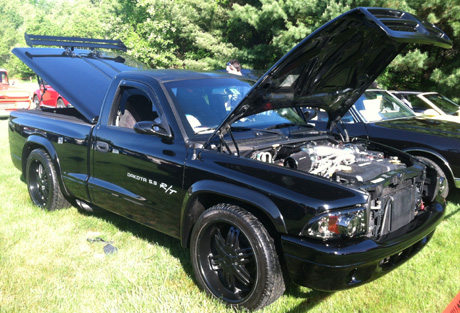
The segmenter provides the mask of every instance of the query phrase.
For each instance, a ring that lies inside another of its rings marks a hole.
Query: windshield
[[[190,137],[201,134],[211,134],[221,124],[224,119],[236,106],[239,103],[252,87],[253,81],[235,78],[208,78],[202,79],[184,80],[165,83],[165,86],[174,103],[186,131]]]
[[[354,107],[355,109],[360,115],[365,122],[375,122],[416,116],[406,105],[385,91],[367,91],[355,102]]]
[[[431,101],[434,104],[440,109],[447,114],[452,115],[456,115],[458,112],[460,108],[458,104],[457,104],[451,100],[439,94],[426,94],[421,96]]]
[[[241,119],[232,124],[232,127],[237,128],[266,129],[271,129],[285,127],[293,125],[303,125],[306,123],[295,110],[291,108],[284,108],[272,110],[248,116]]]
[[[185,80],[170,82],[165,84],[169,94],[173,100],[178,113],[186,131],[189,137],[193,137],[212,134],[228,115],[244,97],[252,87],[253,81],[237,78],[208,78],[204,79]],[[299,114],[292,108],[282,108],[251,115],[240,119],[236,121],[232,124],[232,129],[237,130],[267,130],[281,128],[288,128],[292,126],[303,126],[305,123]]]

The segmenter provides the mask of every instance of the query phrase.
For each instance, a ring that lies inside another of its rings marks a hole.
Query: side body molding
[[[190,186],[184,199],[181,211],[181,242],[184,247],[187,247],[191,229],[201,213],[206,209],[201,206],[196,206],[196,201],[200,196],[222,198],[219,202],[232,201],[242,202],[258,209],[261,214],[269,219],[271,223],[280,234],[286,234],[287,230],[284,219],[280,211],[273,201],[266,196],[256,191],[246,188],[223,182],[211,180],[201,180]]]

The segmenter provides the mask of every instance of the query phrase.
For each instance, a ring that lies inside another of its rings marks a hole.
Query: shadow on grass
[[[128,232],[141,239],[162,247],[168,249],[171,255],[179,260],[184,270],[193,280],[196,283],[191,263],[188,249],[182,247],[179,240],[125,218],[110,212],[96,213],[90,213],[79,209],[80,214],[96,217],[114,225],[121,231]],[[290,283],[287,288],[285,294],[301,299],[305,299],[302,302],[286,311],[287,312],[305,312],[313,308],[334,293],[323,292],[312,290],[303,291],[300,286]],[[116,247],[116,242],[114,244]]]
[[[455,215],[460,213],[460,207],[457,208],[457,209],[452,212],[451,212],[444,217],[444,220],[448,220],[449,219]]]
[[[460,193],[458,190],[454,190],[450,192],[448,197],[447,198],[447,203],[456,207],[456,209],[452,211],[445,215],[444,220],[448,220],[449,219],[455,215],[460,213]]]
[[[78,209],[80,214],[99,218],[113,225],[121,231],[128,232],[136,237],[158,246],[160,246],[167,249],[171,255],[179,260],[184,270],[190,277],[194,277],[189,255],[188,249],[182,247],[179,240],[148,227],[108,211],[101,213],[90,213],[80,209]],[[114,242],[114,246],[116,246],[116,242]],[[74,206],[78,208],[75,204]]]
[[[301,287],[292,283],[287,289],[286,294],[300,299],[303,298],[304,300],[294,307],[293,307],[286,311],[288,313],[306,312],[312,309],[330,296],[335,293],[330,292],[326,292],[314,290],[309,290],[305,292],[301,290]]]

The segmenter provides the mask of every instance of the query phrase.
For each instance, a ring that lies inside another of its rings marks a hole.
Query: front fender
[[[266,196],[256,191],[224,182],[209,180],[203,180],[195,183],[189,188],[183,202],[181,213],[181,242],[184,247],[188,246],[189,236],[193,225],[201,213],[207,208],[197,205],[195,200],[202,196],[223,198],[221,202],[232,201],[236,201],[245,203],[252,207],[257,208],[258,212],[268,219],[277,232],[287,234],[287,230],[284,219],[280,211],[273,201]]]
[[[22,154],[22,170],[25,171],[25,167],[27,162],[28,154],[29,156],[30,152],[38,147],[42,147],[50,156],[53,161],[53,163],[58,162],[57,154],[55,149],[51,142],[47,139],[43,137],[36,135],[33,135],[29,136],[24,144],[24,146]]]

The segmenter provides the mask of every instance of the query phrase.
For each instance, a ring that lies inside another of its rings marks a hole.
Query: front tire
[[[35,104],[35,109],[39,109],[40,105],[40,101],[37,95],[34,95],[33,100],[34,106]]]
[[[61,191],[56,171],[53,163],[49,155],[42,149],[35,149],[30,154],[27,160],[26,169],[26,180],[30,197],[33,203],[37,206],[47,210],[52,211],[70,206]]]
[[[56,104],[57,108],[65,108],[66,106],[62,98],[60,98],[58,99]]]
[[[285,287],[281,268],[273,240],[261,222],[252,214],[235,205],[225,204],[219,204],[212,207],[201,215],[194,226],[191,236],[190,250],[192,263],[198,285],[209,294],[235,307],[242,307],[252,310],[260,309],[272,303],[284,293]]]

